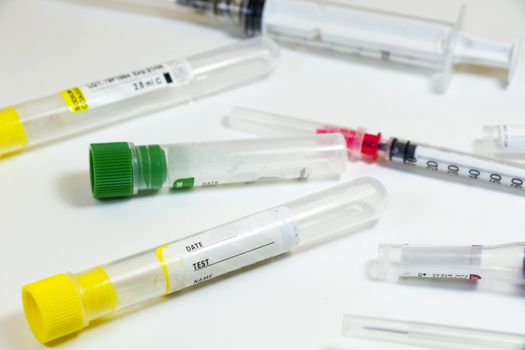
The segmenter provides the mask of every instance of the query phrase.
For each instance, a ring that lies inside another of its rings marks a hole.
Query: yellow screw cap
[[[33,333],[40,342],[45,343],[61,337],[78,331],[87,326],[88,322],[85,316],[81,293],[71,276],[67,274],[60,274],[24,286],[22,290],[22,296],[25,315]]]
[[[3,155],[21,150],[27,146],[27,138],[24,127],[17,112],[13,107],[0,110],[0,157]]]
[[[97,267],[77,274],[62,274],[50,277],[24,286],[22,290],[22,296],[25,314],[34,335],[40,342],[45,343],[78,331],[87,326],[91,320],[107,315],[116,309],[118,302],[117,294],[105,270],[101,267]]]

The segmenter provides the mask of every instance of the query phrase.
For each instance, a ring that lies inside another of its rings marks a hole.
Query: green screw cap
[[[124,142],[118,142],[116,143],[92,144],[90,147],[90,168],[92,192],[94,197],[100,199],[108,198],[129,197],[134,194],[134,189],[154,191],[162,188],[167,178],[167,169],[165,152],[159,145],[137,146]]]
[[[90,144],[90,171],[92,194],[97,199],[125,197],[133,196],[134,185],[131,146],[126,142],[114,142],[116,143]]]

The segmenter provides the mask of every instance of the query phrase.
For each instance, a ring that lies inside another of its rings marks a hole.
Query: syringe
[[[281,43],[297,46],[357,55],[420,67],[435,72],[433,86],[436,91],[444,92],[448,85],[454,65],[467,64],[507,70],[506,80],[507,84],[511,81],[517,60],[518,43],[503,43],[484,39],[464,32],[460,30],[464,9],[463,1],[407,0],[393,2],[372,0],[181,0],[174,0],[177,4],[215,20],[212,24],[217,24],[216,18],[240,28],[248,35],[262,33],[270,36]]]
[[[485,156],[497,158],[507,158],[515,160],[525,160],[525,125],[515,125],[503,124],[501,125],[488,125],[483,127],[483,137],[479,145],[479,153]]]
[[[396,281],[400,278],[432,278],[436,279],[497,280],[515,284],[525,284],[525,243],[509,243],[500,245],[444,246],[427,246],[423,245],[383,244],[379,245],[378,262],[378,280]]]
[[[338,132],[343,134],[346,140],[349,154],[351,158],[366,158],[374,160],[380,159],[426,170],[431,172],[448,174],[452,177],[469,179],[475,182],[483,182],[510,189],[521,191],[525,188],[525,167],[518,164],[505,162],[476,155],[413,142],[394,137],[387,139],[383,138],[381,133],[375,134],[368,133],[363,129],[350,129],[339,126],[331,125],[241,108],[234,108],[226,121],[230,127],[263,136],[305,135],[315,133],[320,134]]]
[[[22,296],[26,318],[36,338],[45,343],[80,330],[94,320],[135,304],[198,284],[227,273],[290,251],[305,244],[354,231],[370,224],[380,216],[386,206],[387,194],[381,183],[371,178],[362,178],[343,184],[187,237],[78,273],[60,274],[23,286]]]
[[[368,339],[386,342],[391,342],[405,344],[411,346],[424,347],[445,350],[525,350],[525,334],[507,333],[488,330],[417,322],[353,315],[348,314],[343,317],[342,335],[347,337]]]
[[[243,140],[186,144],[136,146],[126,142],[98,144],[92,144],[90,148],[90,168],[92,191],[95,198],[129,197],[142,191],[157,191],[163,188],[176,190],[204,186],[213,186],[236,183],[246,183],[279,179],[283,180],[315,178],[337,178],[346,169],[347,155],[345,139],[341,134],[327,134],[325,135],[312,135],[296,138]]]
[[[256,38],[188,57],[170,61],[65,90],[61,92],[0,110],[0,156],[92,129],[144,114],[176,104],[240,85],[269,74],[278,62],[279,51],[274,42],[266,38]]]

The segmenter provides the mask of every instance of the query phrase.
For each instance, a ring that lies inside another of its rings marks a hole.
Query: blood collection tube
[[[344,314],[342,334],[347,337],[368,339],[385,342],[405,344],[411,346],[444,350],[525,350],[525,334],[508,333],[489,330],[416,322],[354,315]]]
[[[500,245],[444,246],[407,245],[399,244],[383,244],[379,245],[378,262],[378,280],[395,281],[401,278],[464,279],[469,280],[493,279],[515,284],[525,284],[525,243],[509,243]]]
[[[420,67],[435,72],[433,84],[435,91],[444,92],[448,85],[454,64],[481,66],[507,70],[506,83],[510,82],[514,74],[519,42],[511,43],[495,42],[460,31],[464,10],[464,1],[427,1],[407,0],[401,2],[349,0],[344,1],[328,0],[175,0],[178,5],[209,18],[210,24],[216,25],[220,22],[226,22],[241,29],[247,35],[262,33],[270,36],[281,43],[290,45],[357,55]]]
[[[504,124],[502,125],[488,125],[483,127],[483,137],[481,141],[479,151],[482,155],[495,158],[506,158],[514,160],[525,160],[525,125],[512,125]]]
[[[240,85],[269,74],[277,64],[279,52],[278,47],[268,38],[254,38],[207,52],[191,56],[186,59],[178,59],[136,70],[62,91],[58,93],[30,101],[25,102],[0,110],[0,156],[19,151],[26,148],[141,115],[182,102],[194,99]]]
[[[226,121],[227,126],[262,136],[306,135],[315,133],[319,134],[336,132],[341,133],[345,137],[350,158],[358,159],[363,158],[393,162],[416,168],[426,169],[431,173],[439,173],[448,174],[458,179],[462,178],[485,183],[521,192],[525,187],[525,167],[519,164],[497,160],[463,152],[422,144],[393,137],[385,139],[381,133],[375,134],[368,133],[363,129],[352,129],[289,117],[241,108],[234,108]]]
[[[22,293],[25,315],[36,339],[44,343],[78,331],[87,326],[91,321],[138,303],[178,291],[241,268],[287,252],[322,238],[328,238],[360,229],[370,224],[380,216],[386,206],[387,194],[381,183],[371,178],[360,178],[214,228],[105,264],[77,273],[60,274],[23,286]]]
[[[93,196],[99,198],[128,197],[143,191],[157,191],[164,188],[175,190],[204,186],[213,186],[236,183],[247,183],[279,179],[283,180],[315,178],[337,178],[345,170],[347,163],[346,142],[341,134],[328,134],[326,135],[311,135],[295,138],[269,139],[259,139],[183,144],[138,146],[125,142],[98,144],[92,144],[90,148],[90,171]]]

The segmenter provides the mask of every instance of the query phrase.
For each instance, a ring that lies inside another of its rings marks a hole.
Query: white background
[[[510,89],[503,89],[497,78],[465,71],[455,73],[448,92],[439,96],[430,91],[430,79],[426,72],[353,58],[347,60],[283,49],[281,65],[268,80],[237,89],[5,159],[0,163],[0,349],[33,349],[43,347],[33,338],[23,315],[19,289],[25,284],[60,272],[79,271],[214,226],[336,184],[332,182],[284,183],[204,189],[108,202],[95,202],[89,193],[88,143],[122,140],[143,144],[217,140],[251,137],[222,127],[220,122],[232,106],[239,105],[351,126],[362,126],[391,135],[469,151],[483,124],[525,123],[525,53],[520,56],[515,79]],[[385,345],[340,338],[342,314],[351,313],[517,332],[525,332],[525,295],[481,291],[458,284],[386,284],[367,279],[366,263],[377,255],[377,243],[490,244],[524,240],[525,197],[359,162],[351,164],[341,181],[367,175],[383,181],[390,194],[389,208],[374,228],[295,254],[291,254],[201,286],[129,310],[94,325],[56,345],[60,349],[139,349],[143,348],[192,349],[226,348],[231,349],[385,349]],[[168,17],[119,11],[56,0],[1,0],[0,5],[0,106],[7,106],[93,80],[231,43],[236,39],[226,33]],[[525,33],[525,3],[521,0],[469,0],[463,29],[488,38],[509,41]]]

